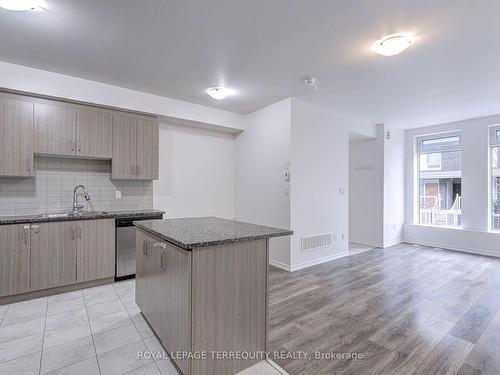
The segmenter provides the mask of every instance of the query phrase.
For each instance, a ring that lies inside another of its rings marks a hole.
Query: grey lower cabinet
[[[115,273],[115,219],[103,219],[101,220],[96,220],[76,221],[76,228],[77,238],[76,243],[76,283],[113,277]]]
[[[10,225],[0,226],[0,297],[28,292],[30,288],[30,225],[19,224],[17,225]]]
[[[32,291],[62,286],[76,283],[76,222],[67,222],[42,223],[31,225],[31,286],[30,290]]]
[[[233,375],[261,360],[223,360],[212,358],[210,353],[215,351],[262,352],[266,350],[267,336],[267,282],[268,268],[266,239],[202,248],[191,251],[184,250],[140,229],[137,229],[136,257],[137,261],[136,282],[136,303],[177,366],[184,375]],[[192,358],[196,354],[205,353],[206,359]],[[191,353],[187,357],[182,353]]]
[[[92,281],[111,278],[114,276],[115,252],[114,219],[69,221],[4,225],[0,225],[0,298]]]
[[[191,352],[191,253],[163,241],[140,230],[137,230],[136,242],[136,302],[161,341],[166,350],[170,352]],[[184,375],[190,374],[190,360],[174,357],[173,359]]]

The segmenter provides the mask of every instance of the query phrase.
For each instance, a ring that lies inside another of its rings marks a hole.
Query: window
[[[491,230],[500,230],[500,126],[491,127],[490,139],[491,151],[490,150],[491,178]]]
[[[462,202],[461,175],[462,165],[461,134],[454,133],[452,134],[443,134],[418,138],[417,142],[418,162],[418,188],[419,224],[460,226],[462,221]]]
[[[431,153],[427,154],[421,154],[420,161],[420,169],[423,170],[440,170],[441,168],[441,153]]]

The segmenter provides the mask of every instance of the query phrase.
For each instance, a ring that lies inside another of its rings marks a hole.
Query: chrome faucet
[[[84,208],[84,205],[79,205],[78,202],[77,191],[80,187],[83,191],[86,202],[90,200],[90,197],[87,190],[84,185],[78,185],[74,188],[73,199],[73,212],[77,214],[80,209]]]

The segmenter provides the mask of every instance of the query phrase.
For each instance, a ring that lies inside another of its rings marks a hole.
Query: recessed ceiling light
[[[405,33],[398,33],[385,36],[374,43],[372,47],[372,50],[377,53],[384,56],[392,56],[396,55],[400,53],[409,47],[413,42],[415,38],[414,35]]]
[[[228,96],[234,94],[233,90],[220,86],[221,87],[216,87],[208,88],[206,91],[207,94],[214,99],[219,100],[225,99]]]
[[[45,2],[42,0],[0,0],[0,7],[9,10],[18,11],[35,10],[43,8],[45,6]]]

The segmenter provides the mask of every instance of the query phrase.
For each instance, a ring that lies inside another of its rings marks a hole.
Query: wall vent
[[[309,251],[318,249],[331,246],[332,242],[332,233],[325,233],[327,234],[322,234],[302,237],[302,251]]]

